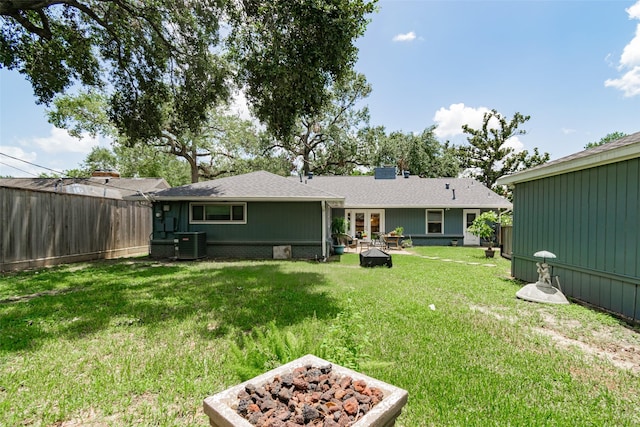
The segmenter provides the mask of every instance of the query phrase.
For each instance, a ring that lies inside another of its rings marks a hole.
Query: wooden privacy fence
[[[512,244],[513,240],[513,227],[504,225],[505,226],[501,226],[500,238],[501,254],[504,257],[510,259],[512,258],[513,246]]]
[[[47,192],[10,188],[0,188],[0,271],[15,270],[88,260],[113,258],[134,255],[147,254],[152,222],[152,211],[150,205],[132,201],[51,192]]]

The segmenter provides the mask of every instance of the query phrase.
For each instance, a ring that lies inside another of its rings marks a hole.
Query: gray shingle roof
[[[509,201],[475,180],[467,178],[422,178],[415,176],[404,178],[399,176],[394,179],[376,179],[372,176],[314,176],[313,178],[304,180],[306,183],[299,183],[299,178],[293,177],[288,179],[302,186],[313,187],[343,195],[345,199],[345,208],[495,208],[509,209],[513,206]],[[449,189],[445,188],[448,182]]]
[[[169,184],[162,178],[125,178],[103,177],[92,177],[90,178],[0,178],[0,187],[5,187],[25,189],[39,191],[54,192],[120,199],[137,194],[139,192],[147,193],[164,189],[169,188]]]
[[[640,156],[640,131],[614,141],[592,148],[578,152],[514,174],[502,177],[498,180],[498,184],[510,184],[527,181],[602,165]]]
[[[300,184],[299,179],[293,180],[264,171],[259,171],[240,175],[228,177],[167,189],[154,193],[153,197],[157,200],[186,200],[209,199],[240,200],[304,200],[315,201],[326,200],[342,202],[343,197],[332,192]]]
[[[156,192],[151,196],[156,200],[199,200],[203,199],[232,200],[265,200],[280,201],[303,200],[315,201],[326,200],[345,207],[398,208],[432,207],[445,208],[511,208],[511,203],[475,180],[463,178],[449,178],[425,179],[414,176],[407,178],[398,177],[394,179],[376,179],[372,176],[316,176],[312,179],[293,177],[284,177],[263,171],[259,171],[242,175],[227,177],[168,189]],[[448,182],[449,190],[445,187]]]

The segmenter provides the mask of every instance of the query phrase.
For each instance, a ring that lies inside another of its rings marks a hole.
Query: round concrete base
[[[516,294],[517,297],[529,301],[542,303],[561,304],[569,304],[569,302],[561,291],[554,287],[540,282],[528,284],[521,288]]]

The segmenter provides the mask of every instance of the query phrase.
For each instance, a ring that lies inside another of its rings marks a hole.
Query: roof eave
[[[307,197],[303,196],[289,197],[251,197],[231,196],[227,197],[223,196],[159,196],[150,194],[149,199],[159,202],[162,201],[204,201],[213,202],[217,201],[250,202],[298,202],[302,201],[306,202],[325,201],[333,203],[343,203],[345,198],[318,197],[316,196]],[[132,196],[130,200],[146,200],[143,196]]]
[[[640,156],[640,143],[637,143],[598,153],[592,155],[547,166],[524,171],[513,174],[500,177],[495,184],[499,185],[510,185],[533,180],[540,179],[557,175],[595,167],[636,158]]]
[[[361,205],[345,203],[345,209],[404,209],[408,208],[417,209],[508,209],[512,208],[512,203],[497,203],[475,204],[453,205],[442,204],[420,205],[409,205],[405,204],[395,205]]]

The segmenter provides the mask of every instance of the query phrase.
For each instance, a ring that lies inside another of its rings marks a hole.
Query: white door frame
[[[467,214],[475,214],[477,218],[480,214],[480,209],[463,209],[463,217],[462,222],[464,233],[463,245],[474,246],[480,246],[480,237],[474,235],[468,232],[467,229],[471,224],[471,222],[467,223]]]
[[[372,237],[371,224],[371,214],[379,214],[380,227],[380,231],[384,231],[384,220],[385,222],[384,213],[384,209],[345,209],[345,217],[349,220],[350,226],[350,235],[355,236],[357,232],[356,229],[356,224],[355,217],[356,213],[364,213],[364,223],[363,227],[367,234],[369,239],[373,238]]]

